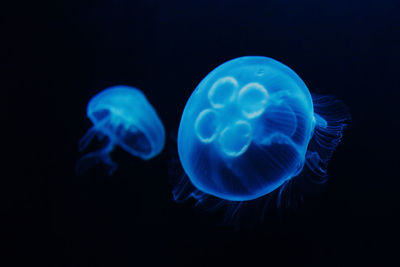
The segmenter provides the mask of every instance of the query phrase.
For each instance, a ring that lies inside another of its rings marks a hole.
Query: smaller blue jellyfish
[[[201,202],[206,198],[213,197],[229,203],[241,203],[258,199],[278,190],[282,190],[297,177],[304,176],[305,167],[318,176],[325,177],[327,163],[340,140],[349,115],[341,102],[329,97],[311,95],[306,85],[292,69],[273,59],[259,56],[249,56],[231,60],[217,67],[202,80],[190,97],[183,112],[178,133],[178,152],[180,161],[187,176],[186,181],[179,181],[173,191],[176,200],[183,200],[192,197]]]
[[[147,160],[152,158],[161,152],[163,148],[165,140],[165,132],[164,127],[155,110],[148,101],[143,93],[139,90],[135,88],[126,86],[115,86],[106,89],[94,96],[89,102],[87,108],[87,115],[94,125],[80,140],[79,145],[79,152],[83,151],[97,134],[99,139],[107,138],[105,146],[101,149],[83,156],[78,162],[76,166],[76,173],[81,174],[92,166],[100,162],[104,163],[108,170],[110,176],[118,166],[111,159],[109,154],[114,148],[114,146],[119,146],[132,155]]]

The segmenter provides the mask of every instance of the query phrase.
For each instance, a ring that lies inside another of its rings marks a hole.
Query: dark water
[[[1,11],[4,20],[1,43],[2,73],[2,129],[8,137],[3,139],[3,154],[7,155],[1,178],[0,226],[1,240],[4,246],[1,266],[252,266],[389,266],[398,264],[398,225],[396,221],[399,203],[399,94],[400,26],[398,1],[204,1],[53,1],[49,3],[33,1],[8,4]],[[262,55],[277,59],[296,71],[312,92],[335,95],[349,106],[353,120],[329,167],[331,178],[324,192],[306,200],[302,207],[282,218],[272,215],[261,225],[247,229],[236,230],[218,224],[218,216],[194,210],[191,204],[177,204],[173,202],[168,177],[168,161],[176,146],[173,140],[186,101],[198,82],[211,70],[226,60],[245,55]],[[91,96],[103,89],[116,84],[132,85],[142,89],[161,117],[169,136],[165,149],[160,156],[148,162],[132,158],[122,150],[116,150],[112,156],[120,166],[113,177],[108,177],[100,165],[79,178],[73,173],[74,165],[79,156],[77,149],[78,140],[91,125],[85,114],[86,105]]]

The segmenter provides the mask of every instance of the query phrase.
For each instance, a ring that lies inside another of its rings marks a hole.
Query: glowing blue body
[[[196,188],[203,192],[226,200],[241,201],[254,199],[267,194],[280,186],[286,181],[297,175],[302,169],[306,160],[307,148],[316,126],[325,127],[327,122],[314,112],[312,98],[307,87],[297,74],[287,66],[270,58],[254,56],[238,58],[227,62],[217,67],[202,80],[190,97],[185,107],[180,123],[178,137],[178,151],[180,160],[189,179]]]
[[[81,172],[99,161],[101,161],[110,167],[110,174],[115,170],[116,166],[110,159],[109,154],[113,149],[116,144],[132,155],[147,160],[155,156],[161,152],[163,148],[165,140],[165,131],[163,125],[154,109],[141,91],[135,88],[126,86],[115,86],[104,90],[92,98],[87,107],[87,115],[94,125],[80,141],[79,146],[80,151],[86,148],[96,134],[101,138],[104,136],[108,137],[108,142],[106,146],[99,151],[90,153],[85,156],[78,162],[77,171]]]

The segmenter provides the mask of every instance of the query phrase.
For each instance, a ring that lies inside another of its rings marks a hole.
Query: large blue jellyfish
[[[151,159],[162,151],[165,140],[165,132],[164,127],[155,110],[148,101],[143,93],[139,90],[135,88],[126,86],[115,86],[106,89],[94,96],[89,102],[87,108],[87,115],[94,125],[81,139],[79,143],[79,151],[83,151],[97,134],[100,139],[107,138],[105,146],[101,149],[83,156],[78,162],[76,166],[77,173],[80,174],[93,165],[102,161],[108,168],[109,174],[113,173],[117,166],[111,159],[109,154],[113,150],[115,146],[119,146],[130,154],[141,158],[145,160]]]
[[[189,182],[180,181],[174,189],[174,196],[177,201],[191,196],[200,200],[206,196],[211,196],[228,201],[248,201],[264,196],[286,184],[301,173],[305,165],[319,176],[325,176],[327,162],[340,140],[344,126],[349,117],[340,101],[330,97],[312,97],[306,85],[295,72],[283,64],[270,58],[258,56],[247,56],[231,60],[217,67],[202,80],[190,97],[183,112],[178,133],[178,153],[183,169],[191,183],[189,193],[187,187]]]

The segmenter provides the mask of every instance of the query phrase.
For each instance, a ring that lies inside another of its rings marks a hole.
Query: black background
[[[115,0],[111,1],[62,1],[1,4],[2,28],[2,107],[3,153],[6,157],[0,183],[1,238],[3,266],[287,266],[389,266],[398,264],[398,231],[399,149],[399,92],[400,26],[398,1],[273,1],[201,0],[195,1]],[[173,202],[168,174],[168,161],[175,148],[174,138],[185,103],[200,80],[215,67],[227,60],[244,55],[262,55],[274,58],[293,68],[307,84],[311,92],[335,95],[349,106],[353,120],[329,166],[331,178],[323,193],[306,200],[299,209],[283,217],[271,214],[263,224],[241,230],[221,225],[217,215],[193,209],[193,203],[179,204]],[[158,112],[168,133],[167,144],[162,154],[148,162],[141,161],[118,149],[111,156],[120,166],[113,176],[108,177],[100,165],[79,177],[74,174],[74,165],[79,156],[76,143],[92,125],[85,115],[86,105],[91,96],[103,89],[116,84],[125,84],[140,88]]]

